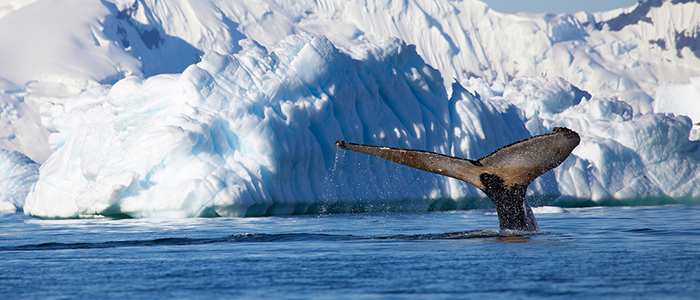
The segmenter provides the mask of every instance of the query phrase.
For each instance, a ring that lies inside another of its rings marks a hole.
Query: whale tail
[[[496,205],[501,230],[513,230],[538,231],[539,228],[529,205],[525,200],[525,192],[530,183],[539,176],[561,164],[580,142],[580,137],[576,132],[567,128],[556,127],[552,133],[535,136],[503,147],[477,160],[464,159],[426,151],[384,147],[358,144],[342,141],[335,143],[339,148],[371,155],[419,169],[455,178],[471,184],[482,190]]]

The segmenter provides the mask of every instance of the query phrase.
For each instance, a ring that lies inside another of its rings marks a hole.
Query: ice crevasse
[[[653,196],[700,196],[697,174],[700,167],[697,142],[687,139],[692,124],[688,118],[664,114],[633,116],[630,106],[614,99],[591,97],[559,78],[519,78],[497,91],[476,81],[473,86],[453,85],[449,96],[440,74],[416,54],[415,48],[393,39],[340,51],[325,38],[308,35],[290,36],[267,50],[250,40],[241,40],[242,51],[235,55],[206,54],[201,62],[187,68],[182,74],[158,75],[147,79],[128,77],[111,86],[97,86],[63,104],[43,105],[42,122],[51,132],[49,140],[54,152],[42,166],[38,181],[25,200],[24,213],[42,218],[109,217],[188,217],[277,215],[329,210],[352,211],[357,203],[370,200],[376,203],[404,203],[406,199],[418,200],[412,210],[434,209],[436,203],[485,198],[477,189],[462,182],[358,154],[337,152],[335,140],[427,150],[467,158],[478,158],[506,144],[564,125],[582,134],[582,143],[561,167],[534,182],[528,194],[549,195],[561,203]],[[494,97],[480,97],[476,90]]]

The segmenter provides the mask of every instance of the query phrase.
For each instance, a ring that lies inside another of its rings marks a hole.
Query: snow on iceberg
[[[0,76],[20,86],[29,84],[29,88],[40,93],[46,90],[53,92],[76,93],[96,83],[111,83],[131,74],[149,76],[162,73],[180,72],[205,52],[233,53],[238,50],[236,41],[246,37],[268,45],[279,41],[290,34],[304,32],[328,37],[333,43],[345,48],[370,42],[375,43],[387,37],[396,37],[416,46],[418,53],[450,81],[455,78],[461,82],[477,77],[506,82],[512,78],[546,73],[563,78],[577,86],[599,96],[623,95],[622,100],[636,106],[635,113],[648,113],[652,94],[661,81],[687,81],[688,77],[699,76],[700,60],[697,47],[697,12],[700,4],[692,0],[664,1],[645,1],[627,9],[599,13],[553,14],[502,14],[477,1],[423,0],[397,1],[329,0],[321,2],[313,0],[268,0],[200,1],[195,5],[185,1],[131,0],[108,0],[91,2],[38,0],[15,9],[0,9],[6,13],[0,20],[0,59],[3,63]]]
[[[45,105],[42,112],[43,122],[52,133],[49,139],[55,151],[42,166],[40,177],[34,189],[27,197],[24,209],[26,214],[44,218],[63,218],[100,216],[159,217],[248,216],[302,213],[364,200],[428,199],[420,209],[426,210],[433,200],[480,195],[475,188],[459,181],[360,155],[342,154],[339,158],[334,142],[341,139],[363,143],[421,149],[468,157],[480,157],[503,145],[530,136],[513,105],[493,105],[479,100],[457,85],[449,100],[440,73],[424,63],[413,48],[396,40],[350,49],[351,55],[340,51],[324,38],[302,35],[291,36],[273,47],[271,52],[249,40],[241,42],[244,51],[234,55],[206,54],[200,63],[190,66],[180,75],[158,75],[145,80],[130,76],[109,87],[96,87],[63,104]]]
[[[20,152],[26,155],[34,161],[41,163],[51,154],[47,141],[49,133],[40,123],[40,117],[23,100],[21,91],[11,84],[0,80],[0,149]]]
[[[0,79],[25,88],[29,93],[27,102],[43,102],[47,98],[66,98],[98,84],[110,84],[129,75],[149,76],[161,73],[181,72],[191,64],[197,62],[203,52],[181,38],[166,34],[162,24],[147,13],[135,14],[140,2],[134,1],[58,1],[38,0],[31,3],[16,3],[17,9],[0,4],[0,14],[7,11],[0,19],[0,60],[2,64]],[[200,23],[192,22],[175,22],[179,28],[184,27],[179,33],[187,38],[189,30],[206,31]],[[231,42],[221,32],[211,29],[223,41]],[[150,6],[146,11],[159,11],[157,3]],[[181,17],[188,18],[191,12]],[[162,22],[170,24],[170,20]]]
[[[396,37],[416,46],[419,54],[432,66],[438,69],[446,79],[455,78],[462,83],[472,77],[481,77],[490,82],[497,80],[507,82],[516,77],[535,76],[543,73],[564,78],[578,87],[599,96],[616,96],[635,107],[635,113],[651,112],[649,101],[660,81],[687,81],[688,76],[699,76],[700,58],[698,53],[697,14],[700,4],[693,0],[661,1],[642,1],[630,8],[598,13],[581,12],[574,14],[503,14],[490,9],[485,3],[477,1],[425,0],[390,1],[330,0],[321,2],[312,0],[274,1],[260,1],[268,4],[264,13],[253,13],[242,15],[236,11],[256,11],[242,1],[216,4],[222,13],[241,25],[237,29],[250,38],[261,41],[274,41],[293,32],[305,32],[326,36],[336,45],[345,46],[373,42],[388,36]],[[269,29],[271,24],[276,28],[272,34]]]
[[[561,195],[553,204],[565,206],[616,204],[696,203],[700,190],[700,143],[689,136],[693,125],[687,116],[662,113],[635,114],[631,105],[614,98],[592,97],[559,78],[517,78],[507,85],[501,96],[493,96],[490,101],[502,101],[519,106],[521,118],[532,135],[547,133],[551,127],[567,127],[578,132],[581,137],[581,143],[564,163],[554,171]],[[474,81],[475,89],[484,89],[483,82]]]
[[[24,155],[18,152],[0,149],[0,192],[0,212],[13,212],[24,207],[25,198],[34,184],[37,180],[39,176],[39,165]]]
[[[690,77],[688,83],[675,83],[663,82],[657,89],[655,95],[655,100],[653,103],[655,112],[663,112],[686,115],[692,119],[694,123],[700,123],[700,77]]]

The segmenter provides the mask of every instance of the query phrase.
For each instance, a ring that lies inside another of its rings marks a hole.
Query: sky
[[[489,5],[494,10],[505,13],[529,12],[540,13],[572,13],[582,11],[594,12],[611,10],[616,8],[629,7],[637,3],[637,0],[587,0],[583,1],[579,0],[481,0]]]

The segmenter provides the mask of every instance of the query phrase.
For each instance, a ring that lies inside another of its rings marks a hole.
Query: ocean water
[[[328,214],[274,217],[167,220],[139,219],[107,220],[39,220],[17,213],[0,215],[0,299],[403,299],[511,299],[534,298],[575,299],[621,298],[626,299],[700,299],[700,206],[655,206],[651,207],[613,207],[536,210],[536,216],[544,233],[536,235],[499,234],[497,217],[492,209],[440,212]]]

